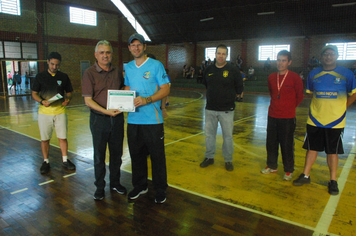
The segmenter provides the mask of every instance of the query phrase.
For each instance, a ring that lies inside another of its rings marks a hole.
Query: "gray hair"
[[[106,45],[110,47],[112,53],[113,51],[113,50],[112,46],[110,42],[106,40],[102,40],[98,42],[95,48],[95,52],[97,52],[98,46],[101,45]]]

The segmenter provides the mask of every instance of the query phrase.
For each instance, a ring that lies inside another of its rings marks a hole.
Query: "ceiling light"
[[[268,15],[275,14],[275,12],[259,12],[261,13],[257,13],[257,15]]]
[[[347,3],[333,4],[332,7],[340,7],[351,6],[356,4],[356,2],[350,2],[352,3]]]
[[[208,18],[200,19],[200,23],[201,22],[212,20],[214,19],[214,17],[210,17]]]

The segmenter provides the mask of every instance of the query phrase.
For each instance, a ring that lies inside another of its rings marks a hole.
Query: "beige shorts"
[[[67,139],[67,116],[66,112],[58,115],[52,115],[38,114],[38,121],[41,138],[42,141],[46,141],[51,139],[54,127],[56,131],[57,138],[62,139]]]

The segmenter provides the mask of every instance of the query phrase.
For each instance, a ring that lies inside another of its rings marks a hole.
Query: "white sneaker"
[[[279,170],[275,169],[272,169],[267,166],[267,167],[261,170],[262,175],[263,174],[275,173]]]
[[[293,173],[287,172],[286,172],[283,178],[284,180],[288,181],[292,180],[293,176]]]

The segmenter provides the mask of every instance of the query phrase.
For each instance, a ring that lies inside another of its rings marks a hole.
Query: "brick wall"
[[[37,29],[36,12],[36,5],[34,0],[27,0],[25,1],[21,1],[21,16],[0,13],[0,31],[17,32],[26,33],[30,33],[34,34],[37,33]]]
[[[92,26],[77,24],[70,23],[69,18],[69,5],[62,5],[51,3],[46,3],[45,14],[44,13],[45,23],[45,35],[76,38],[99,39],[106,39],[110,41],[118,41],[118,16],[116,15],[105,13],[98,11],[97,14],[97,26]]]
[[[98,23],[97,27],[69,23],[69,5],[60,1],[58,3],[52,2],[44,2],[44,46],[43,55],[50,51],[59,51],[63,57],[61,69],[69,75],[73,82],[74,89],[79,92],[81,88],[80,60],[88,60],[93,64],[95,60],[94,55],[94,48],[97,41],[101,39],[106,39],[112,42],[114,46],[114,64],[123,67],[119,63],[133,60],[132,56],[127,47],[127,39],[135,31],[125,18],[120,18],[120,13],[97,9]],[[232,61],[236,60],[237,55],[243,55],[245,71],[251,64],[256,68],[263,67],[264,61],[258,61],[258,46],[273,44],[290,44],[293,61],[292,67],[303,67],[306,61],[313,56],[320,57],[320,51],[323,45],[334,42],[356,41],[356,34],[349,35],[331,35],[302,37],[277,38],[241,40],[242,39],[206,42],[173,44],[169,45],[147,45],[146,51],[154,54],[158,60],[162,62],[164,66],[170,70],[170,76],[172,80],[182,75],[182,69],[184,65],[199,66],[204,59],[206,47],[215,47],[221,43],[231,47],[230,56]],[[36,0],[21,1],[21,16],[16,16],[5,14],[0,14],[0,40],[15,41],[18,35],[21,42],[37,42],[37,23],[36,6]],[[338,61],[339,65],[351,67],[356,61]],[[86,4],[92,8],[98,6],[96,0],[88,0]],[[275,61],[271,65],[275,67]]]

